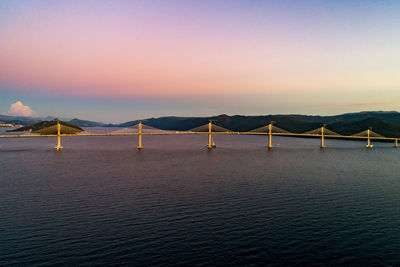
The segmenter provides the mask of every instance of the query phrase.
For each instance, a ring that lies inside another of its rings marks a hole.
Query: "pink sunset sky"
[[[0,9],[0,113],[6,113],[12,103],[20,101],[42,116],[53,115],[110,121],[121,121],[143,117],[170,115],[258,114],[285,113],[329,114],[367,110],[397,110],[400,103],[400,17],[400,3],[387,1],[184,1],[1,1]]]

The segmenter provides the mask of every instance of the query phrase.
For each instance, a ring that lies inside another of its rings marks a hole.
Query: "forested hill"
[[[327,123],[327,128],[340,134],[347,135],[351,135],[365,130],[372,126],[374,131],[382,135],[390,137],[400,137],[400,113],[396,112],[364,112],[360,113],[346,114],[334,116],[317,116],[295,115],[277,115],[255,116],[245,116],[237,115],[233,116],[223,115],[208,117],[171,117],[152,118],[145,120],[144,124],[157,128],[167,130],[189,130],[204,124],[208,123],[211,118],[215,124],[234,131],[249,131],[268,124],[273,120],[276,126],[291,132],[297,133],[301,133],[321,127],[322,123]],[[126,127],[136,124],[138,121],[131,121],[119,126]]]

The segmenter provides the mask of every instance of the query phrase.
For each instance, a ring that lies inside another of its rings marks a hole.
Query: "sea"
[[[137,136],[61,137],[62,152],[55,152],[56,138],[0,138],[0,266],[231,266],[400,266],[400,150],[391,143],[374,143],[373,149],[367,149],[364,141],[326,140],[326,149],[320,149],[320,139],[281,137],[273,137],[274,149],[265,148],[269,139],[265,136],[231,135],[214,135],[216,148],[207,150],[207,135],[173,136],[143,136],[143,150],[137,151]],[[117,130],[108,128],[94,128],[87,131],[97,132]],[[0,128],[2,135],[7,128]]]

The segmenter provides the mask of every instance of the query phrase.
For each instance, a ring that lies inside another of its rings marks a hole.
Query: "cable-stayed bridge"
[[[216,147],[213,137],[213,135],[264,135],[268,136],[268,149],[273,148],[272,136],[300,137],[321,138],[321,148],[326,148],[325,138],[337,139],[366,140],[366,148],[373,148],[372,141],[377,141],[394,142],[394,147],[398,147],[398,137],[385,137],[376,133],[370,128],[353,135],[341,135],[330,130],[323,123],[322,127],[303,133],[292,133],[275,126],[272,122],[268,125],[246,132],[239,132],[230,130],[214,124],[211,120],[209,123],[192,129],[188,131],[170,131],[162,130],[143,124],[142,121],[133,126],[108,133],[92,133],[86,132],[78,133],[74,133],[70,126],[64,125],[58,121],[55,125],[34,131],[34,133],[14,135],[0,135],[0,138],[28,138],[53,137],[57,137],[57,145],[55,148],[58,152],[63,148],[61,145],[61,137],[72,136],[80,137],[101,136],[138,136],[138,149],[144,148],[142,141],[142,136],[149,135],[208,135],[208,142],[206,146],[209,149]]]

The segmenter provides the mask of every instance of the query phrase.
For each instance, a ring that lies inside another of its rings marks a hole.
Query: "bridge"
[[[149,132],[143,132],[143,125],[141,120],[137,125],[130,127],[137,129],[137,132],[125,132],[97,133],[68,134],[62,133],[62,126],[59,120],[57,120],[56,129],[56,134],[30,134],[8,135],[0,135],[0,139],[5,138],[26,138],[53,137],[57,137],[57,144],[54,148],[58,151],[62,151],[61,141],[61,137],[72,136],[80,137],[101,136],[138,136],[138,144],[137,149],[139,150],[144,148],[142,141],[142,136],[149,135],[208,135],[208,142],[206,146],[208,149],[212,149],[216,147],[213,137],[213,135],[263,135],[268,136],[268,149],[273,149],[272,136],[297,137],[301,137],[320,138],[321,141],[320,146],[322,149],[326,147],[325,139],[366,140],[366,148],[373,148],[372,141],[394,142],[394,147],[398,148],[398,141],[400,138],[392,137],[385,137],[373,132],[371,128],[353,135],[340,135],[326,128],[326,124],[323,124],[320,128],[303,133],[292,133],[273,125],[273,120],[270,124],[251,131],[241,132],[232,131],[216,125],[211,121],[207,124],[193,129],[189,131],[171,131]]]

